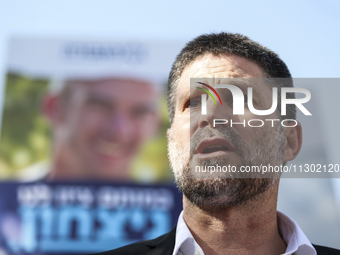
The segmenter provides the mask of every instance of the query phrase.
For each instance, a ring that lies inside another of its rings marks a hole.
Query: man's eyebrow
[[[87,93],[86,98],[89,99],[105,100],[109,100],[109,97],[100,93],[97,93],[93,92],[91,93]]]
[[[86,101],[89,102],[97,102],[104,103],[104,104],[113,106],[115,104],[115,100],[112,100],[111,98],[104,94],[98,93],[88,93],[85,98]]]
[[[155,111],[157,110],[157,102],[142,102],[140,103],[139,103],[133,106],[134,109],[142,109],[146,110]]]
[[[248,87],[252,87],[252,83],[250,79],[248,78],[217,78],[215,84],[227,84],[234,85],[242,89],[244,89]]]
[[[259,87],[261,83],[263,83],[267,86],[271,87],[264,79],[260,78],[223,78],[219,79],[216,84],[227,84],[234,85],[241,89],[245,95],[246,94],[248,93],[248,89],[249,87],[253,88],[253,95],[257,97],[261,97],[261,93],[257,88],[258,85]]]
[[[258,78],[232,78],[228,77],[230,78],[203,78],[199,79],[194,83],[196,84],[191,84],[190,89],[188,90],[182,91],[182,93],[177,93],[178,95],[178,105],[181,106],[189,99],[193,96],[191,95],[198,92],[197,91],[196,87],[205,87],[202,85],[198,83],[202,82],[201,83],[209,84],[215,89],[215,85],[222,84],[227,84],[234,85],[238,87],[246,94],[247,92],[247,88],[250,87],[254,87],[253,85],[259,82],[261,80]],[[259,96],[260,94],[256,88],[256,85],[254,90],[253,88],[253,94]]]
[[[190,94],[191,90],[187,91],[184,92],[180,93],[179,94],[179,90],[177,93],[178,97],[178,101],[177,102],[179,106],[183,105],[190,97]]]

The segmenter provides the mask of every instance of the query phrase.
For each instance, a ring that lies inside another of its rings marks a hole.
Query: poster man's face
[[[154,133],[157,125],[157,108],[156,104],[157,96],[155,90],[151,84],[132,80],[105,80],[81,85],[81,82],[72,85],[71,92],[58,124],[54,126],[57,131],[57,137],[64,146],[60,146],[61,150],[66,147],[66,151],[55,151],[66,157],[68,162],[72,162],[69,171],[74,171],[81,178],[100,178],[125,179],[129,176],[128,169],[129,163],[137,151],[142,141]]]

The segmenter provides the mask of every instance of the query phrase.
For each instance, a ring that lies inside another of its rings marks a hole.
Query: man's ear
[[[290,161],[294,159],[298,154],[301,148],[302,144],[302,128],[300,123],[298,121],[296,126],[293,125],[297,122],[289,122],[290,127],[285,127],[285,144],[284,161]]]
[[[52,126],[59,124],[57,123],[60,123],[62,114],[61,111],[60,99],[58,95],[52,95],[49,94],[45,95],[42,101],[42,110],[44,114],[49,120]]]

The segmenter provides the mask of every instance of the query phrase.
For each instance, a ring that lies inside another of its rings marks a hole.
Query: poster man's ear
[[[57,125],[61,120],[62,115],[61,108],[60,99],[58,95],[52,95],[48,94],[44,96],[42,103],[42,110],[44,114],[49,120],[52,125]]]
[[[298,154],[301,148],[302,144],[302,128],[300,123],[298,121],[296,126],[294,128],[295,122],[290,122],[291,127],[285,127],[285,144],[284,161],[290,161],[294,159]]]

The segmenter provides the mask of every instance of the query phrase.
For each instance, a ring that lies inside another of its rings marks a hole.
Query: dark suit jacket
[[[174,227],[170,232],[153,240],[143,241],[128,245],[114,250],[108,251],[101,253],[96,254],[99,255],[172,255],[175,243],[176,227]],[[318,255],[340,255],[340,250],[330,248],[316,245],[313,245],[316,250]]]

